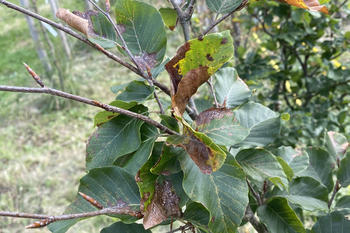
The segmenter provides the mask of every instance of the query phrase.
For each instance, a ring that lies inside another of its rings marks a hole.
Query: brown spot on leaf
[[[175,192],[172,185],[170,181],[164,181],[163,184],[155,184],[155,191],[154,196],[151,203],[148,207],[146,212],[144,215],[143,224],[145,229],[148,229],[154,226],[159,224],[164,221],[169,217],[173,217],[177,218],[182,216],[182,213],[179,207],[179,203],[180,199]]]
[[[234,113],[230,110],[225,108],[212,108],[208,109],[199,114],[195,121],[197,126],[210,123],[212,120],[216,119],[220,119],[224,117],[225,116],[232,116],[233,114]]]
[[[146,70],[153,68],[154,68],[157,63],[156,57],[156,53],[150,53],[152,54],[144,53],[143,54],[138,56],[134,56],[134,57],[136,61],[139,65],[141,69],[145,71]]]
[[[213,61],[214,60],[212,56],[209,54],[207,54],[206,57],[208,61]]]
[[[142,182],[142,180],[140,176],[140,169],[135,176],[135,181],[138,182]]]
[[[169,26],[169,28],[172,32],[175,28],[175,26]]]
[[[215,220],[215,217],[213,216],[210,221],[211,221],[212,224]]]
[[[228,40],[226,39],[228,38],[223,38],[221,42],[221,44],[226,44]]]

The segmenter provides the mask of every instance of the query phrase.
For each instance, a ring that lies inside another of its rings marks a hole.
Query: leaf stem
[[[337,180],[333,190],[332,195],[328,203],[328,209],[330,209],[333,201],[337,192],[339,191],[341,187],[339,181],[340,180]]]

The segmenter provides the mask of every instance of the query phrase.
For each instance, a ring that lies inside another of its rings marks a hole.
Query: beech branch
[[[129,116],[141,120],[150,124],[169,134],[174,135],[174,134],[179,135],[178,133],[174,131],[154,120],[144,115],[120,108],[106,104],[102,103],[98,101],[89,99],[81,96],[75,95],[55,89],[46,87],[43,83],[40,78],[29,66],[25,64],[26,68],[35,81],[42,87],[40,88],[21,87],[13,86],[4,86],[0,85],[0,91],[14,92],[31,93],[40,93],[47,94],[64,98],[72,100],[83,103],[103,109],[107,111],[121,114]]]
[[[148,75],[144,73],[143,69],[142,68],[134,56],[129,49],[126,42],[123,37],[119,29],[109,13],[100,8],[93,0],[89,0],[89,2],[93,4],[102,14],[106,16],[108,20],[112,25],[122,43],[122,48],[128,55],[133,63],[136,65],[137,69],[141,75],[145,78],[151,87],[155,86],[154,85],[154,80],[151,74],[149,66],[148,68]],[[156,92],[154,92],[154,96],[159,107],[161,114],[164,114],[164,111],[162,105]],[[106,2],[106,9],[110,8],[109,3]]]
[[[38,20],[46,23],[52,26],[57,29],[62,31],[70,35],[92,47],[100,51],[104,54],[109,58],[115,61],[133,72],[146,79],[145,74],[143,74],[134,66],[126,62],[122,59],[116,55],[104,49],[100,46],[90,41],[85,37],[78,33],[74,31],[70,28],[62,25],[42,16],[12,3],[4,0],[0,0],[0,4],[2,4],[11,9],[15,10],[24,14],[32,17]],[[156,80],[154,80],[153,84],[162,90],[162,91],[168,95],[170,95],[170,90],[164,85],[160,83]]]
[[[102,215],[106,215],[110,214],[112,215],[119,214],[128,215],[140,218],[142,217],[141,213],[137,211],[131,210],[129,206],[121,206],[123,207],[116,206],[112,206],[114,207],[109,207],[101,209],[96,211],[80,213],[55,216],[44,215],[38,214],[23,213],[15,212],[0,212],[0,216],[4,217],[25,218],[36,219],[40,219],[41,221],[36,222],[26,227],[27,228],[37,228],[44,227],[54,222],[73,219],[91,217]]]

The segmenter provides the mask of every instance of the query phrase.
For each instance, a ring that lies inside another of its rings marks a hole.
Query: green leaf
[[[241,125],[235,118],[231,110],[227,109],[219,108],[211,108],[199,114],[195,121],[196,125],[196,130],[201,132],[205,134],[213,140],[217,144],[227,146],[231,146],[239,143],[243,141],[249,134],[249,130]]]
[[[275,154],[280,157],[292,168],[294,176],[299,177],[301,173],[305,170],[306,170],[309,165],[309,158],[306,152],[298,151],[294,150],[292,147],[288,147],[282,146],[283,147],[279,147]]]
[[[276,195],[285,197],[289,202],[299,206],[305,210],[310,211],[328,211],[328,191],[326,187],[316,180],[310,177],[301,177],[293,180],[289,187],[289,192],[280,192]]]
[[[216,172],[209,175],[204,175],[191,159],[185,155],[180,155],[179,160],[184,173],[183,186],[186,193],[190,198],[192,200],[200,203],[209,210],[210,214],[209,228],[214,232],[226,233],[227,232],[236,232],[237,228],[240,224],[244,215],[246,207],[248,203],[248,189],[243,171],[235,165],[228,164],[224,164],[221,169]]]
[[[159,11],[163,19],[164,23],[169,29],[173,31],[175,29],[177,21],[177,13],[175,9],[169,8],[160,8]]]
[[[242,2],[242,0],[206,0],[206,3],[209,9],[215,12],[223,14],[232,12],[240,6]]]
[[[87,12],[91,19],[92,27],[94,31],[94,33],[89,33],[88,35],[88,39],[92,42],[98,44],[102,47],[106,49],[115,47],[117,43],[116,34],[113,26],[109,21],[101,12],[97,12],[90,14]]]
[[[187,206],[186,204],[186,209],[182,218],[190,222],[195,226],[198,228],[208,230],[209,217],[209,213],[207,209],[201,204],[196,202],[190,202]]]
[[[276,157],[277,161],[279,162],[283,169],[289,181],[291,181],[294,175],[294,173],[291,167],[280,157]]]
[[[107,166],[112,165],[117,158],[135,151],[137,150],[141,143],[140,128],[144,122],[135,118],[130,117],[123,115],[121,115],[114,118],[110,121],[104,124],[96,130],[90,138],[87,147],[86,165],[88,170],[93,168]],[[138,105],[131,109],[133,112],[143,113],[147,111],[147,108],[141,105]]]
[[[213,76],[215,82],[214,87],[217,99],[219,103],[227,108],[233,108],[243,103],[248,101],[251,95],[251,92],[249,88],[242,79],[240,79],[235,69],[231,67],[225,67],[217,71]]]
[[[149,158],[152,152],[154,145],[155,141],[157,138],[159,134],[158,129],[154,126],[147,124],[149,123],[144,123],[141,127],[141,136],[142,142],[139,148],[134,152],[130,154],[124,156],[117,159],[114,165],[122,167],[132,175],[135,176],[140,169],[146,162]]]
[[[143,226],[139,224],[131,223],[133,224],[125,224],[121,222],[116,222],[110,226],[103,229],[102,230],[100,233],[153,233],[149,230],[145,230]]]
[[[339,181],[342,186],[342,187],[346,187],[346,186],[350,185],[350,153],[346,153],[348,154],[340,161],[340,166],[337,172],[337,177]]]
[[[348,194],[347,196],[343,196],[343,197],[336,201],[335,209],[339,212],[341,212],[345,214],[350,214],[350,197]]]
[[[319,219],[315,225],[313,226],[312,231],[314,233],[348,233],[350,228],[350,222],[348,219],[347,220],[343,214],[337,212],[333,212],[329,214],[320,218]]]
[[[115,7],[116,20],[122,36],[126,42],[127,46],[143,70],[146,71],[148,66],[151,69],[160,64],[163,59],[165,53],[167,40],[164,26],[162,18],[157,9],[152,6],[145,3],[133,0],[118,0]]]
[[[130,102],[134,101],[138,102],[142,102],[152,97],[154,91],[154,87],[149,87],[151,86],[146,85],[144,81],[132,81],[126,86],[124,91],[120,94],[118,95],[116,99],[121,101]]]
[[[246,149],[240,151],[236,156],[236,160],[242,167],[245,173],[252,179],[262,185],[265,180],[268,179],[276,185],[281,189],[288,187],[288,181],[282,167],[274,155],[268,151],[261,149]]]
[[[334,166],[332,157],[329,154],[329,153],[322,149],[316,148],[309,148],[311,149],[307,149],[307,151],[309,158],[309,164],[308,168],[301,173],[300,176],[309,176],[315,179],[328,188],[328,191],[332,191],[333,187],[332,170]]]
[[[162,153],[159,159],[155,165],[150,169],[151,173],[159,175],[161,174],[166,175],[177,173],[180,171],[180,167],[177,160],[179,155],[184,154],[186,155],[186,151],[185,151],[181,148],[172,146],[164,145],[162,151]]]
[[[119,202],[122,201],[131,206],[138,207],[140,202],[139,194],[137,186],[133,176],[127,173],[124,169],[117,167],[107,167],[101,168],[93,169],[80,180],[79,192],[81,192],[90,196],[96,200],[105,207],[115,205]],[[79,195],[78,195],[76,200],[65,210],[64,214],[77,213],[96,211],[97,209]],[[49,230],[54,233],[65,233],[69,228],[82,219],[74,219],[55,222],[49,225]],[[136,218],[130,216],[120,215],[116,216],[112,216],[117,217],[123,221],[128,222],[132,222],[136,220]]]
[[[175,131],[178,132],[180,131],[178,123],[176,119],[170,116],[166,115],[162,115],[164,114],[160,115],[161,120],[161,124],[162,124]]]
[[[249,129],[250,129],[250,133],[248,137],[241,143],[235,146],[264,146],[274,141],[279,134],[280,130],[280,123],[279,114],[260,104],[250,102],[245,104],[238,109],[234,110],[234,114],[240,124]]]
[[[98,113],[97,113],[94,118],[94,127],[96,126],[100,126],[108,121],[121,114],[107,111],[102,111]],[[129,109],[137,105],[137,102],[130,102],[128,103],[123,101],[118,100],[111,102],[109,105],[124,109],[128,110]]]
[[[349,146],[349,144],[346,137],[343,135],[339,133],[331,131],[328,131],[326,137],[326,144],[328,152],[333,156],[334,161],[338,160],[336,159],[338,158],[342,158],[346,152],[346,151]]]
[[[268,201],[265,205],[259,207],[257,211],[258,216],[261,221],[265,224],[267,228],[270,233],[307,233],[302,223],[293,210],[289,205],[287,199],[280,197],[274,197]]]
[[[176,115],[181,116],[184,112],[189,98],[196,93],[198,88],[209,79],[212,74],[213,74],[225,63],[233,56],[233,41],[229,31],[225,31],[220,33],[213,33],[198,39],[194,39],[187,42],[177,50],[177,54],[165,65],[166,69],[170,75],[174,92],[174,96],[172,98],[172,105]]]

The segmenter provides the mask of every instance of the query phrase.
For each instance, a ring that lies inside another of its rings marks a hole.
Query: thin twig
[[[215,27],[224,20],[235,12],[239,11],[245,7],[248,3],[248,0],[244,0],[239,7],[238,7],[232,11],[224,15],[220,18],[218,19],[203,32],[199,37],[200,38],[201,38],[207,34]]]
[[[263,202],[259,194],[254,190],[252,186],[248,180],[249,179],[246,179],[247,185],[248,183],[249,190],[250,190],[252,194],[255,198],[259,206],[263,204]]]
[[[140,218],[141,216],[142,218],[141,212],[132,210],[129,206],[124,206],[120,207],[116,206],[112,206],[114,207],[110,207],[104,208],[100,210],[89,212],[80,213],[72,214],[68,214],[56,216],[43,215],[39,214],[22,213],[14,212],[0,212],[0,216],[6,217],[23,218],[37,219],[41,219],[43,221],[36,222],[26,227],[27,228],[37,228],[46,226],[53,222],[66,220],[82,218],[91,217],[102,215],[114,215],[118,214],[128,215]]]
[[[19,6],[10,2],[3,0],[1,0],[0,3],[12,9],[32,17],[48,24],[76,38],[94,48],[100,51],[104,54],[109,58],[113,60],[137,74],[144,78],[144,74],[140,73],[137,68],[130,64],[126,62],[114,54],[104,49],[101,50],[101,47],[91,42],[85,37],[74,31],[68,27],[62,25],[53,21],[33,12]],[[165,93],[170,96],[170,90],[164,85],[155,80],[152,82]]]
[[[328,208],[330,209],[331,206],[336,194],[340,189],[341,187],[339,181],[340,180],[337,180],[333,190],[332,195],[328,203]]]
[[[248,205],[245,214],[244,218],[247,222],[248,220],[254,228],[258,233],[268,233],[268,232],[264,224],[260,222],[259,221],[255,216],[252,210],[251,209],[249,203]]]
[[[148,123],[171,135],[180,135],[174,131],[154,120],[146,116],[130,111],[113,106],[106,104],[102,103],[98,101],[75,95],[65,92],[51,88],[46,87],[42,88],[17,87],[13,86],[0,86],[0,91],[16,92],[29,93],[42,93],[60,97],[72,100],[83,103],[103,109],[107,111],[112,112],[118,113],[139,119]]]
[[[219,104],[217,100],[213,85],[212,84],[212,78],[210,78],[207,82],[207,83],[209,87],[209,89],[214,99],[215,105],[217,109],[219,106]]]

